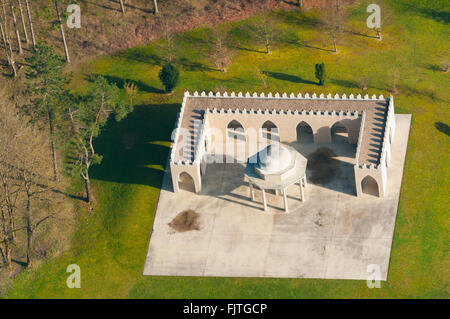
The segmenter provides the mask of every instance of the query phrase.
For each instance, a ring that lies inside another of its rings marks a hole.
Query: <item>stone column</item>
[[[266,190],[262,189],[262,194],[264,207],[264,211],[267,211],[267,207],[266,196],[265,191]]]
[[[283,190],[282,188],[284,203],[285,212],[288,212],[288,206],[287,199],[286,188],[284,188]]]

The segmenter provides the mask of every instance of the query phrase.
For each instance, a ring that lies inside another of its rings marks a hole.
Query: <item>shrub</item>
[[[159,73],[159,77],[165,88],[166,92],[172,92],[172,91],[176,86],[178,82],[179,78],[179,71],[174,65],[170,63],[166,63],[163,67]]]
[[[325,66],[323,62],[319,64],[316,64],[315,67],[315,76],[319,81],[319,85],[323,85],[326,78],[326,75]]]

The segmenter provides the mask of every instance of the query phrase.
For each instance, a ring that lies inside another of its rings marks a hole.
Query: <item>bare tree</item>
[[[390,72],[389,76],[390,75],[392,83],[392,90],[391,88],[392,93],[397,94],[398,92],[398,83],[400,76],[399,70],[398,69],[394,69]]]
[[[358,86],[361,90],[366,91],[368,88],[369,82],[369,78],[365,77],[362,77],[358,79]]]
[[[256,41],[264,45],[266,50],[266,54],[270,54],[272,45],[275,37],[275,22],[272,16],[267,11],[256,18],[255,22],[252,29],[254,36]]]
[[[7,58],[8,65],[11,67],[12,71],[14,77],[17,76],[17,70],[15,65],[14,54],[13,56],[11,45],[7,38],[3,25],[0,20],[0,29],[2,37],[4,47],[5,51],[5,54]]]
[[[265,88],[267,88],[267,83],[268,77],[267,73],[262,70],[258,68],[258,69],[255,70],[255,75],[262,81],[264,89]]]
[[[18,45],[18,50],[19,54],[23,54],[23,52],[20,35],[19,29],[16,17],[15,10],[12,0],[9,0],[11,12],[13,20],[14,27],[16,35],[16,37]]]
[[[445,73],[448,73],[450,68],[450,63],[448,58],[444,58],[444,59],[441,63],[441,71]]]
[[[219,30],[215,29],[213,32],[213,44],[211,47],[210,56],[214,63],[216,68],[222,72],[226,72],[227,67],[231,62],[231,50],[227,47],[226,42],[227,30]]]
[[[22,7],[21,0],[17,0],[18,2],[19,11],[21,19],[22,26],[25,38],[26,43],[29,43],[29,39],[28,34],[26,29],[26,25],[23,11]]]
[[[125,13],[125,10],[123,0],[118,1],[120,2],[121,12],[124,13]]]
[[[158,12],[158,7],[157,0],[153,0],[154,6],[154,13],[155,15],[158,14],[159,10]]]
[[[28,0],[25,0],[26,7],[27,11],[28,20],[30,29],[31,36],[32,38],[33,48],[36,48],[36,42],[34,33],[34,29],[32,21],[31,11],[30,6]]]
[[[168,62],[173,62],[173,61],[175,57],[175,45],[173,39],[173,30],[172,28],[173,18],[170,14],[166,13],[164,13],[159,15],[159,23],[161,28],[164,41],[164,45],[163,49],[165,60]]]
[[[322,24],[325,28],[325,30],[331,38],[333,43],[333,52],[338,53],[337,43],[342,36],[347,19],[347,15],[346,8],[341,5],[341,0],[328,0],[328,8],[322,16],[321,19]]]
[[[21,122],[17,118],[12,106],[7,104],[0,107],[0,252],[5,268],[10,269],[11,265],[12,255],[11,251],[16,237],[16,228],[17,202],[19,194],[19,189],[17,186],[17,178],[14,165],[15,147],[18,133],[18,128]]]
[[[51,184],[52,168],[51,162],[48,161],[48,154],[44,151],[48,142],[35,128],[30,126],[21,128],[21,140],[17,152],[17,171],[21,189],[24,196],[25,207],[24,212],[24,227],[26,231],[26,247],[27,267],[32,267],[33,263],[33,255],[34,235],[39,226],[55,214],[42,206],[49,203],[51,194],[50,190],[54,188]]]
[[[58,4],[58,0],[56,0],[54,1],[56,10],[57,16],[59,22],[62,39],[65,53],[66,59],[67,62],[70,63],[70,58],[66,40],[64,30],[62,21],[61,16],[59,10]]]

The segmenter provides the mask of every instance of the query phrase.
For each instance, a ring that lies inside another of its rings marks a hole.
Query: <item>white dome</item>
[[[275,143],[268,146],[262,150],[258,154],[258,166],[261,171],[268,174],[275,173],[279,172],[287,168],[291,162],[291,152],[282,146],[278,143]]]

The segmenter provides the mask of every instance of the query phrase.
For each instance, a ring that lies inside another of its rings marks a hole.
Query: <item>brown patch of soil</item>
[[[82,25],[80,29],[65,29],[73,67],[94,56],[110,54],[161,38],[163,32],[159,18],[161,14],[166,13],[171,14],[171,22],[170,27],[173,33],[180,33],[201,26],[214,26],[219,23],[246,19],[265,10],[298,10],[297,0],[194,0],[190,1],[176,0],[158,1],[160,14],[155,16],[153,12],[153,2],[146,0],[135,0],[125,1],[125,14],[121,13],[118,1],[102,0],[84,1],[80,3],[82,15]],[[59,53],[63,56],[63,50],[59,30],[53,30],[49,31],[50,23],[44,19],[36,19],[35,24],[37,39],[41,40],[45,39],[57,46]],[[328,0],[303,0],[303,9],[323,8],[328,6]],[[36,12],[44,9],[47,2],[43,0],[37,0],[32,3],[33,10]],[[353,3],[357,0],[344,0],[344,4]]]
[[[308,156],[308,160],[307,169],[311,171],[310,181],[314,183],[321,184],[326,184],[330,182],[335,178],[339,171],[339,162],[333,158],[337,155],[330,149],[325,147],[321,147],[312,153]]]
[[[178,232],[184,232],[194,230],[200,230],[200,225],[199,220],[200,214],[192,210],[187,210],[180,212],[169,224],[169,226],[173,229]]]

